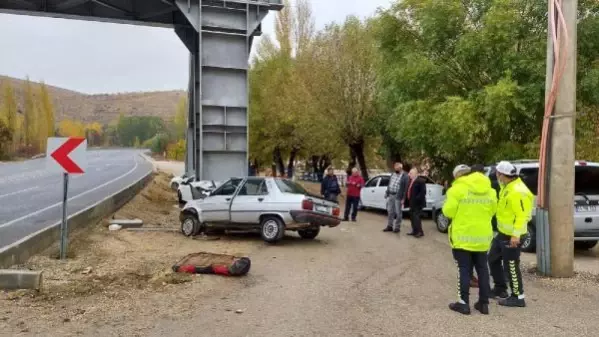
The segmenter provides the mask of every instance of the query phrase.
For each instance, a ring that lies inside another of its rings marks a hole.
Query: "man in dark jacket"
[[[407,234],[419,238],[424,236],[421,220],[421,214],[423,209],[426,205],[426,180],[422,177],[420,177],[416,168],[412,168],[409,173],[410,180],[410,184],[408,188],[406,202],[406,206],[410,208],[410,216],[412,227],[412,232]]]
[[[334,174],[334,170],[332,167],[328,167],[326,176],[323,179],[321,185],[321,195],[327,200],[335,202],[338,202],[337,198],[341,191],[337,178]]]

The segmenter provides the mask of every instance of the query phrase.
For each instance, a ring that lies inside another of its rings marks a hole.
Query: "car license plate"
[[[596,212],[597,210],[597,206],[593,205],[579,205],[581,206],[576,206],[576,211],[579,212]]]
[[[325,213],[329,213],[329,208],[325,206],[320,206],[316,205],[315,207],[315,211]]]

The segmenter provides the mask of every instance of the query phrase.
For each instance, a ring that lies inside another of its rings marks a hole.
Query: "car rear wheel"
[[[449,228],[450,220],[446,216],[445,217],[441,211],[436,211],[432,213],[435,215],[434,216],[434,220],[438,231],[442,233],[447,233]]]
[[[261,224],[261,236],[263,240],[269,243],[275,243],[281,240],[284,236],[285,230],[285,226],[282,220],[275,216],[267,216],[262,219]]]
[[[194,214],[186,214],[181,222],[181,231],[183,235],[190,237],[190,236],[194,236],[199,234],[201,230],[201,225],[199,221]]]
[[[536,230],[534,226],[530,222],[528,225],[528,231],[526,235],[522,238],[521,245],[522,243],[521,249],[522,251],[531,253],[536,251]]]
[[[320,227],[312,227],[310,228],[299,230],[298,231],[299,236],[303,239],[312,239],[316,238],[319,234],[320,230]]]
[[[575,249],[580,250],[588,250],[592,249],[597,245],[598,241],[575,241],[574,244]]]

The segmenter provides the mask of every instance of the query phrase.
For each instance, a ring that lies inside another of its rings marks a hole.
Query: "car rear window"
[[[599,167],[595,166],[581,166],[577,165],[575,168],[575,194],[594,195],[599,195]],[[520,170],[520,176],[524,183],[526,184],[533,194],[537,195],[538,187],[538,168],[524,168]]]
[[[299,194],[308,194],[308,193],[303,187],[298,184],[286,179],[275,179],[275,182],[280,191],[284,193]]]
[[[575,194],[595,195],[599,195],[599,167],[595,166],[575,166]]]

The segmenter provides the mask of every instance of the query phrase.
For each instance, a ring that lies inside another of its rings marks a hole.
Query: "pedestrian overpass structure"
[[[202,180],[225,180],[232,176],[246,176],[248,171],[248,69],[248,59],[254,37],[261,35],[261,22],[270,10],[282,10],[282,0],[0,0],[0,12],[6,13],[94,21],[166,27],[173,28],[190,53],[189,100],[186,159],[186,171]]]

